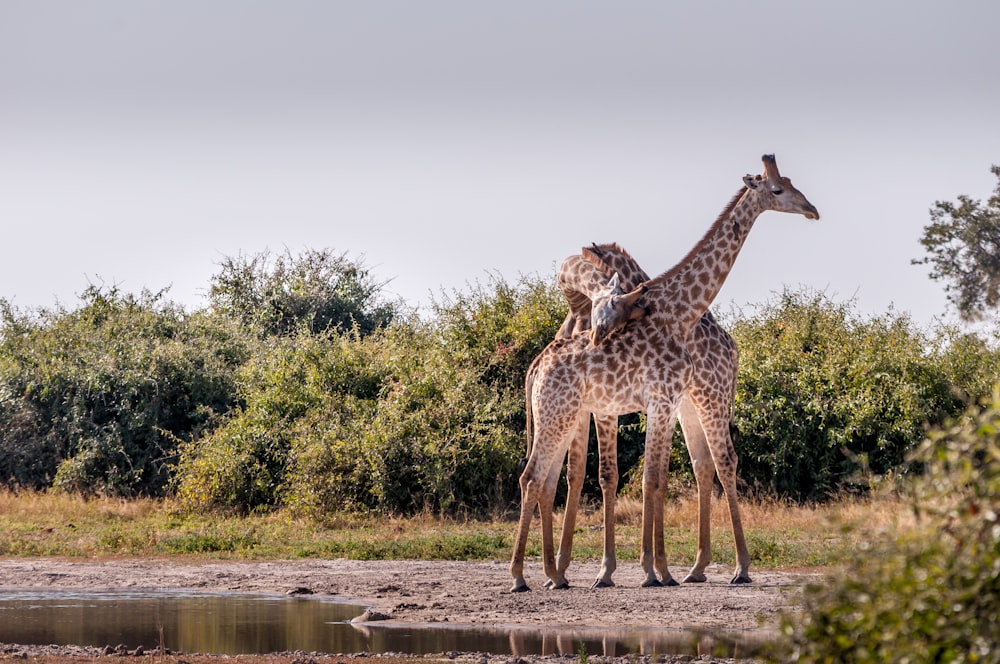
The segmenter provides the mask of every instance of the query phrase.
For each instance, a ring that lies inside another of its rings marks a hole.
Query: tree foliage
[[[734,421],[736,450],[740,456],[740,478],[752,485],[774,494],[801,500],[820,500],[865,481],[859,472],[881,475],[902,470],[908,453],[923,439],[926,424],[940,422],[961,412],[968,400],[985,397],[997,376],[999,355],[981,342],[975,345],[946,327],[935,337],[916,329],[908,316],[891,312],[865,320],[854,313],[850,303],[835,303],[822,293],[786,290],[774,301],[762,306],[755,314],[732,321],[731,331],[741,352]]]
[[[136,296],[91,285],[81,296],[81,306],[72,312],[61,308],[22,313],[3,301],[0,346],[0,477],[9,485],[37,488],[57,488],[114,495],[161,494],[179,441],[197,438],[234,405],[234,368],[244,360],[246,351],[238,332],[221,321],[200,315],[188,316],[179,308],[163,300],[163,293]]]
[[[439,297],[424,315],[385,312],[378,289],[353,302],[357,309],[338,324],[319,323],[330,289],[320,288],[313,303],[303,302],[295,311],[312,313],[266,317],[277,310],[252,299],[217,299],[211,308],[188,314],[159,294],[128,295],[113,289],[88,288],[77,307],[22,313],[5,304],[0,309],[0,476],[8,485],[125,495],[174,493],[193,509],[265,510],[284,505],[317,516],[346,511],[407,514],[427,510],[444,513],[499,514],[518,502],[517,465],[525,450],[523,381],[528,365],[553,337],[566,311],[554,279],[523,278],[515,282],[495,279]],[[892,312],[866,320],[851,307],[810,292],[787,292],[748,316],[736,315],[726,321],[741,351],[734,434],[742,480],[754,488],[803,500],[822,500],[830,494],[858,488],[858,472],[899,473],[908,452],[922,439],[925,423],[938,423],[989,392],[997,376],[998,350],[980,336],[942,327],[932,334],[915,329],[908,317]],[[618,455],[623,484],[640,468],[644,434],[643,418],[633,414],[620,420]],[[214,283],[255,290],[272,273],[245,264],[251,274],[235,277],[232,263]],[[598,499],[596,445],[591,443],[585,493]],[[691,478],[680,438],[671,465],[672,478]]]
[[[911,501],[920,522],[919,532],[874,543],[846,568],[806,591],[804,613],[785,619],[784,630],[788,642],[782,644],[779,660],[805,662],[1000,662],[1000,630],[995,619],[1000,615],[1000,431],[1000,392],[994,392],[992,400],[981,412],[974,411],[957,423],[933,431],[914,456],[926,470],[911,486]]]
[[[212,279],[209,296],[213,307],[219,312],[265,334],[286,334],[300,328],[315,332],[329,329],[343,331],[355,329],[364,336],[388,324],[396,312],[396,306],[379,300],[383,284],[376,281],[361,261],[352,261],[344,254],[336,254],[330,250],[307,250],[296,256],[286,250],[284,254],[274,255],[267,251],[251,256],[226,257],[222,262],[220,271]]]
[[[957,204],[949,201],[937,201],[930,211],[932,223],[925,227],[920,241],[929,255],[911,262],[931,265],[930,278],[944,282],[948,299],[965,320],[981,319],[987,309],[996,309],[1000,303],[1000,166],[993,165],[990,171],[999,179],[993,194],[985,204],[966,195],[959,195]]]

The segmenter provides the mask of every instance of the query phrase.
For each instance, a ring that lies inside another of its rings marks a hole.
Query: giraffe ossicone
[[[535,423],[533,443],[519,482],[523,498],[510,568],[514,591],[528,590],[522,570],[528,533],[535,505],[540,507],[544,572],[554,587],[566,587],[565,571],[569,558],[556,563],[552,531],[552,510],[562,459],[587,436],[591,412],[600,426],[616,425],[617,415],[642,410],[647,414],[646,452],[644,465],[641,564],[646,575],[643,585],[674,584],[667,566],[663,536],[663,508],[672,433],[677,416],[701,418],[697,400],[687,399],[695,371],[686,343],[725,281],[757,217],[766,210],[795,213],[818,220],[818,210],[778,171],[773,155],[763,156],[764,175],[744,177],[744,185],[692,250],[674,267],[647,283],[648,290],[643,296],[649,311],[595,346],[587,334],[563,334],[547,346],[533,363],[525,382]],[[736,457],[734,452],[722,462],[735,475]],[[567,519],[575,517],[575,505],[567,504]],[[749,567],[749,555],[738,563],[744,570]],[[716,469],[721,460],[713,459]]]

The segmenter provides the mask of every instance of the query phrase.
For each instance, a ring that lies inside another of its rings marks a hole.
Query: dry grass
[[[832,528],[865,528],[869,530],[884,531],[913,524],[912,515],[907,504],[896,498],[887,496],[876,498],[846,498],[833,500],[827,503],[801,505],[785,501],[752,499],[739,501],[741,516],[745,528],[772,528],[780,530],[801,530],[807,532],[825,532]],[[678,528],[695,527],[698,519],[698,496],[692,491],[669,499],[664,510],[665,526]],[[632,497],[619,497],[616,503],[616,525],[641,526],[642,500]],[[724,497],[712,496],[711,521],[713,530],[731,528],[728,507]],[[582,524],[589,526],[600,527],[602,515],[599,504],[587,506],[583,511]]]
[[[127,519],[142,518],[161,508],[161,502],[145,499],[136,499],[130,500],[102,497],[86,497],[76,494],[57,492],[40,492],[0,490],[0,514],[18,518],[30,517],[57,524],[96,518],[115,519]]]
[[[824,504],[802,505],[771,499],[740,500],[740,509],[745,535],[756,567],[824,567],[834,563],[847,552],[857,550],[864,542],[914,525],[912,511],[907,503],[895,497],[885,496],[874,498],[842,498]],[[698,495],[691,491],[668,499],[664,512],[668,559],[683,564],[692,562],[696,551],[698,519]],[[641,499],[620,496],[616,505],[616,538],[619,559],[638,558],[642,508]],[[712,496],[711,519],[713,560],[725,563],[736,561],[728,507],[725,498]],[[575,555],[599,558],[601,547],[602,515],[600,503],[584,507],[578,520]],[[561,523],[562,514],[556,514],[557,523]]]
[[[170,501],[87,498],[69,494],[0,491],[0,528],[6,535],[0,543],[0,556],[90,556],[113,555],[154,556],[174,555],[247,559],[317,558],[502,560],[509,556],[516,524],[509,518],[480,521],[444,519],[422,514],[411,518],[339,517],[318,522],[282,512],[245,516],[185,513]],[[741,508],[746,536],[756,567],[762,568],[800,568],[829,566],[867,540],[912,523],[907,504],[893,498],[836,500],[822,505],[796,505],[774,500],[743,500]],[[695,556],[698,513],[697,499],[692,491],[669,498],[665,511],[665,536],[669,560],[679,565],[688,564]],[[638,559],[641,522],[641,501],[623,496],[617,503],[616,533],[617,555],[622,560]],[[600,558],[603,546],[602,514],[599,503],[584,505],[575,528],[574,559]],[[725,499],[712,498],[712,558],[719,563],[734,561],[733,539]],[[540,555],[540,536],[536,519],[529,540],[528,556]]]

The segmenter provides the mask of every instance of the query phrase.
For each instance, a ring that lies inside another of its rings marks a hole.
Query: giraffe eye
[[[770,188],[771,189],[771,193],[775,195],[781,195],[783,192],[783,188],[778,185],[772,184]]]

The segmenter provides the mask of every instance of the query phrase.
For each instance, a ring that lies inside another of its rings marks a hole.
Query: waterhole
[[[280,595],[149,589],[111,590],[42,590],[0,589],[0,642],[30,645],[65,645],[145,647],[146,651],[160,647],[176,652],[222,654],[260,654],[294,651],[337,653],[402,653],[418,655],[455,651],[521,655],[559,654],[620,656],[631,654],[713,654],[723,656],[748,656],[757,651],[768,635],[757,630],[705,635],[684,630],[644,628],[529,628],[514,626],[459,626],[446,623],[415,625],[387,622],[350,623],[367,608],[332,597],[291,597]]]

